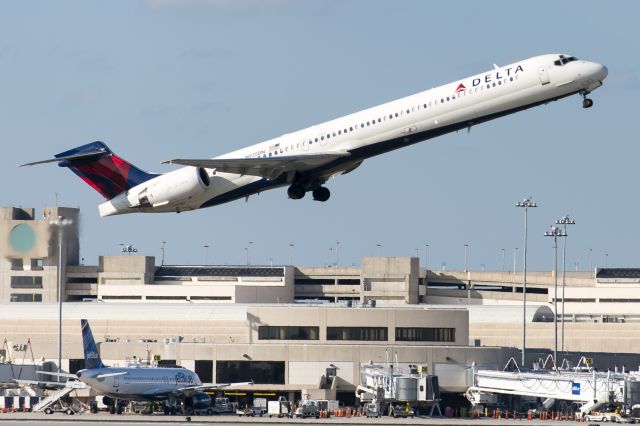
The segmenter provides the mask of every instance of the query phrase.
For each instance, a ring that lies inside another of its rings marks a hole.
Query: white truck
[[[280,397],[277,401],[268,401],[268,410],[267,412],[269,417],[275,416],[279,418],[286,417],[290,417],[292,416],[290,403],[284,397]]]

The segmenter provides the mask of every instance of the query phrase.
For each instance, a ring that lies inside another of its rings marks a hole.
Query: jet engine
[[[197,392],[192,395],[185,398],[184,400],[185,408],[193,410],[201,410],[209,408],[211,405],[211,397],[207,394],[203,392]]]
[[[138,194],[138,201],[140,206],[147,207],[161,206],[167,204],[179,203],[187,200],[207,189],[210,185],[210,179],[206,170],[199,167],[187,167],[165,174],[156,178],[149,182],[150,184]]]

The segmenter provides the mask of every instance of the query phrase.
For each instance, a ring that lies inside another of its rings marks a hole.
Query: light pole
[[[425,244],[425,270],[428,270],[428,262],[427,264],[428,256],[428,252],[429,244]]]
[[[165,249],[166,241],[162,241],[162,245],[161,249],[162,251],[161,266],[164,266],[165,260]]]
[[[609,254],[607,253],[605,253],[605,268],[609,267],[608,266],[608,258]]]
[[[553,237],[554,239],[553,243],[554,255],[554,322],[554,365],[557,370],[557,348],[558,344],[557,325],[557,286],[558,282],[557,275],[557,237],[565,237],[568,235],[562,229],[557,227],[551,226],[550,230],[545,232],[544,236]]]
[[[591,248],[589,249],[590,255],[589,264],[589,268],[592,275],[592,277],[594,273],[593,264],[593,249]]]
[[[248,241],[248,245],[245,247],[246,257],[246,262],[247,266],[250,265],[250,247],[253,243],[252,241]]]
[[[203,245],[204,251],[204,264],[207,265],[208,265],[208,251],[209,245]]]
[[[416,258],[419,260],[420,259],[419,250],[418,248],[415,248]]]
[[[468,272],[468,252],[469,244],[464,244],[464,272]]]
[[[527,278],[527,236],[528,214],[528,208],[537,208],[537,204],[533,202],[531,196],[515,204],[516,207],[523,208],[525,212],[524,217],[525,221],[524,225],[524,255],[523,278],[523,315],[522,338],[522,351],[521,366],[524,367],[525,363],[526,339],[526,300]],[[514,268],[514,276],[515,274],[515,266]]]
[[[505,248],[503,248],[501,249],[502,255],[502,272],[506,271],[505,270],[506,256]]]
[[[516,247],[514,248],[513,257],[513,274],[515,278],[516,270],[516,262],[517,252],[518,248]]]
[[[562,262],[563,266],[562,285],[561,298],[562,296],[561,311],[562,318],[561,329],[561,351],[564,352],[564,326],[565,312],[564,308],[565,304],[565,293],[566,271],[566,254],[567,238],[564,238],[563,243],[563,253]],[[560,219],[556,220],[556,225],[564,225],[564,234],[567,235],[567,225],[574,225],[575,221],[571,219],[568,214]]]
[[[295,245],[294,243],[289,243],[290,257],[290,265],[293,265],[293,252]]]
[[[377,257],[380,257],[380,253],[382,245],[383,244],[377,243],[376,246],[376,253]]]
[[[62,287],[63,275],[63,258],[64,228],[72,224],[74,222],[70,219],[64,218],[64,216],[58,216],[58,218],[49,222],[50,225],[57,228],[58,248],[57,282],[58,288],[58,364],[57,362],[58,372],[61,372],[62,344],[62,313],[63,291]]]
[[[336,268],[338,267],[339,263],[339,248],[340,242],[338,241],[336,241]]]

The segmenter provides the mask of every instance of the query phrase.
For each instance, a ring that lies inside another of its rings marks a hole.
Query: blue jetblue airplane
[[[128,402],[163,402],[165,414],[175,414],[183,402],[186,409],[205,409],[210,406],[211,400],[210,396],[203,392],[203,388],[219,388],[231,386],[252,385],[252,382],[219,384],[203,383],[195,372],[181,367],[166,367],[153,368],[141,365],[126,367],[106,367],[101,360],[91,329],[87,320],[82,318],[81,322],[85,364],[85,369],[79,370],[76,374],[45,372],[39,373],[80,380],[104,396],[103,401],[109,408],[110,414],[121,414]]]

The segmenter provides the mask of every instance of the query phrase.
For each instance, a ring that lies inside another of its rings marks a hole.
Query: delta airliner
[[[582,95],[584,108],[590,108],[594,102],[586,96],[600,86],[609,72],[604,65],[561,54],[548,54],[501,66],[494,65],[492,70],[326,122],[211,159],[175,159],[164,162],[188,166],[163,174],[147,173],[117,156],[103,142],[94,142],[57,154],[53,159],[24,164],[29,165],[52,162],[72,170],[107,200],[98,207],[101,216],[143,212],[181,212],[217,205],[287,185],[289,199],[301,199],[310,191],[314,200],[327,202],[331,193],[325,185],[329,178],[352,171],[368,158],[455,131],[576,94]]]

